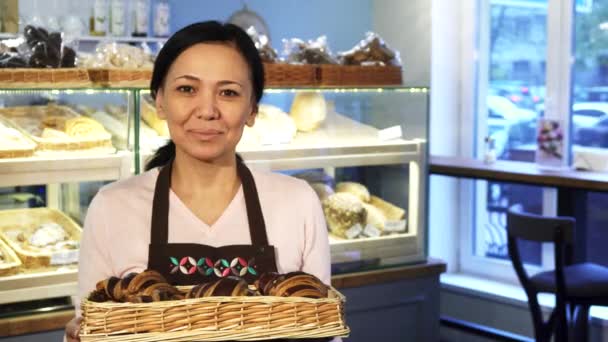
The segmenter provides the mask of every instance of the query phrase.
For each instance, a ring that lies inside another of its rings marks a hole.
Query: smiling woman
[[[102,188],[89,206],[81,244],[79,266],[79,294],[81,298],[89,294],[100,280],[150,269],[159,272],[173,285],[193,285],[211,282],[237,271],[227,268],[222,272],[204,272],[193,264],[184,272],[175,267],[175,260],[192,263],[196,260],[244,260],[250,273],[241,276],[250,284],[267,272],[285,273],[299,271],[314,275],[327,285],[330,281],[330,257],[327,230],[319,199],[306,182],[285,175],[249,170],[235,151],[245,126],[254,124],[264,85],[263,67],[256,48],[247,34],[235,25],[212,22],[202,22],[185,27],[169,39],[160,52],[155,63],[151,84],[151,93],[159,116],[167,121],[172,142],[157,151],[144,173]],[[67,328],[67,336],[78,335],[77,317]]]

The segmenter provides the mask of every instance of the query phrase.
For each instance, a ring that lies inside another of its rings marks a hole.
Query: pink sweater
[[[85,221],[81,244],[78,277],[79,296],[76,300],[77,314],[80,315],[79,301],[93,290],[97,282],[111,276],[121,277],[130,272],[140,272],[147,268],[152,202],[158,169],[154,169],[139,175],[102,187],[91,203]],[[279,174],[252,170],[258,191],[269,241],[275,247],[278,271],[282,273],[299,270],[313,274],[330,285],[330,255],[326,225],[318,197],[305,181]],[[216,223],[210,226],[198,219],[171,190],[170,196],[169,223],[169,243],[196,243],[216,246],[251,243],[248,227],[244,197],[241,188]]]

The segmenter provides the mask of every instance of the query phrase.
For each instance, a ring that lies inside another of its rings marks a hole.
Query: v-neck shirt
[[[121,277],[131,272],[140,272],[147,268],[152,206],[155,184],[159,169],[153,169],[139,175],[104,186],[92,200],[86,216],[80,249],[78,283],[78,299],[86,296],[94,289],[97,282],[111,276]],[[330,282],[330,257],[328,236],[324,215],[317,195],[305,181],[278,173],[259,171],[251,169],[257,187],[269,243],[275,247],[278,272],[283,273],[300,270],[315,275],[328,285]],[[200,220],[179,198],[174,192],[170,191],[169,224],[168,243],[190,243],[203,244],[216,247],[237,244],[251,244],[242,185],[218,220],[211,227]]]

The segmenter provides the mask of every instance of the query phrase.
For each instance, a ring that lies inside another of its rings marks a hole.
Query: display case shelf
[[[71,296],[77,293],[77,265],[66,267],[58,267],[40,272],[33,272],[8,276],[4,277],[0,277],[0,304],[38,300],[41,299]]]
[[[79,154],[58,154],[54,156],[0,159],[0,187],[45,184],[69,182],[78,182],[102,180],[115,180],[126,177],[132,174],[133,154],[127,151],[120,151],[113,154],[101,155]]]

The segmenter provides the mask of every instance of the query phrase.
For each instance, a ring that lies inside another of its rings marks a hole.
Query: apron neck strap
[[[173,161],[170,161],[168,164],[161,168],[156,183],[153,201],[151,229],[151,244],[168,244],[169,201],[172,167]],[[250,234],[252,245],[257,246],[268,246],[268,241],[265,224],[263,216],[256,186],[251,172],[243,162],[237,159],[237,172],[242,184],[246,207]]]

